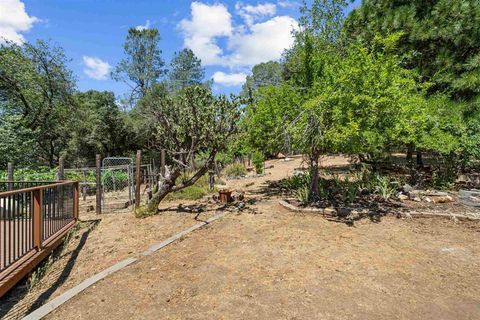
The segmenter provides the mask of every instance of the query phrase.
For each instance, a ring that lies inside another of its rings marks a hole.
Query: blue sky
[[[67,57],[71,59],[69,65],[78,81],[78,89],[83,91],[90,89],[114,91],[120,97],[128,90],[127,86],[110,79],[109,72],[123,57],[123,44],[128,27],[154,27],[159,29],[162,37],[160,46],[163,52],[163,58],[168,64],[174,52],[188,46],[201,58],[206,68],[206,77],[214,79],[214,90],[218,93],[238,92],[245,77],[253,64],[278,58],[285,47],[291,44],[290,30],[298,17],[298,3],[292,0],[240,1],[203,1],[161,0],[155,1],[137,0],[133,1],[113,0],[0,0],[0,36],[19,42],[40,39],[50,39],[65,49]],[[356,0],[347,11],[359,4],[360,0]]]

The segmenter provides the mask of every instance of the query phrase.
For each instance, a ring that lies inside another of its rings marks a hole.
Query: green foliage
[[[309,202],[309,194],[310,190],[309,186],[304,186],[294,190],[294,195],[297,200],[303,205],[307,205]]]
[[[477,0],[451,0],[413,1],[365,0],[359,8],[352,11],[345,24],[345,33],[348,37],[361,40],[367,47],[371,46],[378,34],[384,37],[394,33],[401,32],[396,51],[405,66],[418,71],[422,76],[422,80],[434,82],[431,91],[451,91],[456,98],[468,100],[480,94],[480,62],[479,55],[480,43],[478,36],[480,32],[480,7]]]
[[[264,170],[264,166],[265,158],[262,152],[258,151],[255,151],[252,155],[252,161],[254,165],[256,173],[259,174],[263,174]]]
[[[245,176],[247,175],[247,171],[244,165],[240,163],[233,163],[229,165],[225,167],[225,168],[223,171],[224,175],[230,177],[240,177]]]
[[[120,111],[115,99],[113,92],[102,92],[91,90],[89,91],[75,94],[74,97],[77,106],[76,115],[72,120],[71,137],[69,141],[67,150],[65,152],[67,161],[73,166],[86,166],[95,154],[125,155],[129,151],[137,147],[132,139],[135,135],[132,125],[124,112]]]
[[[173,91],[178,91],[192,85],[196,85],[201,84],[203,80],[205,75],[205,71],[201,64],[201,60],[195,56],[192,50],[186,48],[181,51],[175,53],[170,64],[170,68],[168,72],[168,80],[169,84]]]
[[[14,180],[21,181],[56,181],[57,170],[56,168],[42,167],[43,166],[35,168],[15,168],[14,173]],[[0,180],[7,181],[7,173],[3,169],[0,173]]]
[[[374,182],[375,186],[374,191],[380,195],[384,200],[387,200],[391,198],[395,191],[395,189],[390,178],[376,174],[374,177]]]
[[[298,190],[299,189],[303,187],[308,186],[310,179],[310,178],[309,174],[298,174],[300,175],[295,175],[288,178],[284,179],[280,182],[280,186],[290,191]]]
[[[127,103],[133,103],[145,96],[153,86],[165,72],[164,67],[165,63],[161,57],[161,50],[157,47],[161,39],[159,31],[154,28],[129,28],[124,47],[125,58],[120,61],[112,74],[113,79],[117,81],[122,81],[126,83],[132,88]]]
[[[248,142],[252,149],[262,150],[266,157],[274,156],[283,151],[289,153],[291,146],[291,140],[289,128],[289,124],[293,122],[298,113],[302,98],[299,92],[285,82],[284,84],[274,87],[272,86],[264,87],[255,92],[255,103],[246,107],[246,116],[243,122],[243,127],[247,135]]]
[[[7,155],[18,161],[20,165],[35,165],[42,164],[53,166],[57,163],[60,153],[66,146],[70,133],[68,129],[71,116],[75,111],[75,106],[72,100],[72,96],[75,86],[71,71],[66,68],[67,61],[63,49],[43,41],[38,41],[34,44],[26,43],[22,45],[7,42],[0,46],[0,113],[2,117],[0,124],[0,129],[7,139],[2,139],[0,149],[7,151]],[[11,161],[6,159],[0,162]]]
[[[247,76],[246,81],[242,88],[240,95],[245,98],[249,101],[252,102],[254,98],[254,92],[262,87],[271,86],[275,86],[280,84],[282,80],[283,66],[279,62],[273,61],[269,61],[269,62],[257,64],[252,69],[252,74]]]

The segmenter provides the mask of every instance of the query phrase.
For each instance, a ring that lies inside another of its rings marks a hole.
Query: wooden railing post
[[[73,185],[73,216],[75,220],[78,220],[79,216],[79,198],[80,194],[79,189],[79,183],[77,180]]]
[[[43,189],[33,190],[33,234],[34,246],[38,250],[42,250],[42,218],[43,196]]]

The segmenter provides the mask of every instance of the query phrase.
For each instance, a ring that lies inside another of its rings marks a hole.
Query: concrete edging
[[[59,296],[32,312],[23,318],[25,320],[34,320],[41,319],[80,293],[91,286],[109,275],[121,270],[137,261],[141,258],[130,257],[117,263],[110,267],[85,280],[76,286],[68,290]],[[141,253],[142,256],[147,256],[172,243],[184,236],[214,221],[224,217],[227,213],[220,213],[181,232],[174,235],[163,241],[153,245]]]

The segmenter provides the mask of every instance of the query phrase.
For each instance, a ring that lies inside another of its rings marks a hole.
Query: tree
[[[131,92],[127,102],[134,103],[147,94],[150,88],[159,81],[160,77],[166,73],[163,68],[165,63],[161,57],[161,50],[157,47],[161,38],[158,30],[154,28],[150,29],[129,28],[124,47],[125,58],[119,62],[112,74],[112,78],[117,81],[123,81],[130,87]]]
[[[168,73],[168,80],[170,85],[174,92],[181,90],[188,86],[196,85],[201,84],[203,80],[205,75],[205,71],[201,64],[201,60],[195,56],[192,50],[188,49],[184,49],[181,51],[175,53],[173,58],[170,64],[170,69]]]
[[[169,95],[164,85],[158,84],[140,101],[141,115],[144,127],[149,133],[148,147],[158,150],[166,149],[171,165],[163,183],[155,192],[147,210],[151,213],[157,213],[158,205],[168,193],[180,190],[193,184],[206,173],[208,169],[214,162],[217,153],[225,150],[229,142],[229,138],[236,132],[236,125],[239,115],[239,103],[234,98],[231,102],[224,96],[214,97],[209,89],[202,86],[192,86],[186,88],[175,95]],[[182,172],[199,152],[208,154],[203,163],[190,178],[177,182]]]
[[[469,100],[477,96],[480,92],[480,6],[477,0],[451,0],[413,1],[365,0],[359,8],[352,11],[345,22],[345,34],[350,38],[361,40],[367,47],[371,47],[377,34],[384,37],[399,31],[402,35],[397,47],[398,54],[402,59],[404,66],[419,72],[423,80],[433,82],[429,92],[444,92],[451,93],[454,98],[460,100]]]
[[[249,144],[253,149],[261,150],[266,157],[276,156],[279,152],[289,153],[291,150],[291,138],[289,134],[289,126],[295,119],[303,102],[303,98],[296,88],[287,83],[283,83],[276,86],[268,86],[257,89],[254,93],[253,102],[246,107],[246,115],[242,122],[243,129],[246,133],[246,137]]]
[[[67,60],[62,48],[55,46],[43,41],[38,41],[34,44],[25,43],[21,46],[11,43],[0,46],[0,112],[9,119],[15,122],[14,126],[24,126],[22,132],[30,131],[29,135],[34,141],[36,151],[35,156],[39,162],[52,166],[56,164],[60,156],[61,151],[65,148],[70,132],[66,125],[75,109],[72,95],[75,89],[75,83],[70,70],[66,66]]]
[[[252,69],[252,74],[247,76],[245,84],[242,87],[241,96],[250,100],[253,99],[254,92],[258,89],[262,87],[269,86],[274,86],[279,85],[282,80],[283,66],[279,62],[273,61],[269,61],[269,62],[257,64]]]
[[[301,16],[299,20],[299,30],[294,32],[295,42],[293,47],[286,55],[286,65],[292,85],[296,85],[306,100],[310,97],[312,88],[316,79],[322,79],[324,75],[323,71],[327,63],[325,58],[329,56],[335,57],[342,53],[340,35],[344,17],[343,11],[347,3],[347,0],[314,0],[309,7],[305,0],[301,9]],[[323,125],[319,118],[318,109],[307,107],[300,114],[302,121],[298,121],[297,125],[303,126],[302,130],[305,139],[301,139],[304,153],[308,156],[311,175],[311,180],[309,194],[309,201],[319,201],[318,186],[319,157],[325,150],[322,146]]]
[[[133,128],[128,122],[127,115],[120,111],[115,99],[113,92],[89,90],[90,91],[76,93],[74,97],[77,107],[75,120],[72,127],[72,136],[68,144],[68,149],[66,150],[67,160],[78,165],[85,165],[95,154],[112,155],[124,155],[129,151],[135,149],[133,138],[135,135]]]

